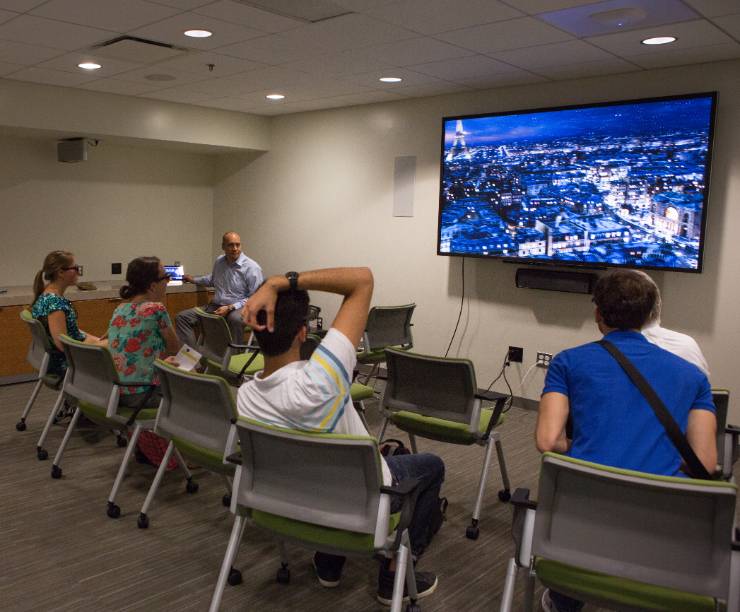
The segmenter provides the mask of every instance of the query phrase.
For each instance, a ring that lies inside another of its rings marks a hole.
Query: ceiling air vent
[[[352,12],[330,0],[235,0],[240,3],[271,13],[309,23],[314,23],[327,20],[346,15]]]
[[[150,63],[176,57],[188,52],[184,49],[181,49],[168,44],[130,36],[119,36],[94,47],[96,54],[120,60],[138,63]]]

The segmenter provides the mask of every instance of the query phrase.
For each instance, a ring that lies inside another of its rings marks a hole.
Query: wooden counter
[[[25,359],[30,341],[30,333],[27,326],[20,318],[21,311],[29,307],[34,297],[30,287],[11,287],[6,294],[0,295],[0,324],[2,331],[2,342],[0,342],[0,383],[16,380],[19,375],[33,374],[34,370]],[[74,305],[77,311],[80,329],[98,336],[103,335],[107,330],[113,311],[122,301],[118,294],[118,285],[95,282],[99,289],[91,291],[68,290],[65,295]],[[176,314],[182,310],[209,303],[211,292],[189,285],[167,287],[166,305],[173,322]]]

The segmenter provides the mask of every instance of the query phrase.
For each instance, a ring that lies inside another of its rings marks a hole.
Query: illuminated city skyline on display
[[[483,116],[445,118],[442,150],[438,247],[438,254],[489,257],[570,265],[647,267],[687,271],[701,271],[715,93]]]

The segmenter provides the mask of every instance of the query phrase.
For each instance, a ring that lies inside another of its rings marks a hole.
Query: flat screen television
[[[709,93],[469,116],[443,118],[437,254],[500,258],[516,262],[591,267],[614,266],[700,272],[702,266],[716,93]]]

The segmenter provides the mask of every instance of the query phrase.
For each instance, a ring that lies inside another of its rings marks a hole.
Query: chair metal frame
[[[740,455],[740,426],[728,424],[727,419],[729,409],[730,391],[725,389],[712,389],[713,402],[716,410],[717,424],[717,440],[718,462],[717,473],[725,480],[730,480],[733,475],[733,467]]]
[[[107,501],[107,513],[110,518],[118,518],[121,511],[115,500],[140,433],[153,430],[155,420],[146,420],[138,418],[139,408],[123,407],[132,414],[121,414],[119,404],[120,386],[152,386],[151,382],[128,381],[123,383],[119,378],[110,352],[107,347],[82,343],[62,334],[61,339],[67,361],[67,370],[60,397],[73,397],[78,401],[77,406],[54,458],[51,473],[52,478],[59,479],[63,476],[61,461],[66,447],[79,418],[84,409],[79,403],[85,403],[101,408],[105,408],[105,422],[121,429],[134,425],[134,431],[126,447],[126,450]],[[176,448],[176,456],[189,484],[192,480],[192,475]]]
[[[479,520],[492,452],[495,446],[504,489],[498,492],[499,499],[504,502],[510,500],[510,484],[500,434],[495,428],[503,412],[508,396],[477,388],[474,366],[469,360],[428,356],[397,349],[389,348],[385,350],[388,376],[381,402],[385,418],[378,437],[382,441],[389,421],[393,421],[394,413],[404,411],[466,425],[472,442],[484,448],[484,460],[478,485],[476,498],[470,524],[466,530],[466,536],[470,539],[477,539],[479,535]],[[496,403],[486,431],[480,432],[480,419],[483,401]],[[445,440],[427,435],[423,432],[407,430],[396,424],[408,434],[412,451],[417,452],[416,436]]]
[[[256,520],[255,512],[265,513],[291,521],[364,535],[372,540],[372,553],[397,558],[391,612],[400,612],[405,580],[411,602],[408,609],[416,610],[416,583],[413,564],[410,560],[410,543],[407,528],[412,516],[419,480],[410,479],[391,487],[383,486],[377,442],[372,437],[309,433],[268,426],[240,417],[234,427],[234,444],[239,441],[240,453],[226,455],[224,460],[237,464],[233,486],[231,509],[235,519],[210,607],[210,612],[219,610],[226,582],[234,575],[233,563],[248,519]],[[281,532],[273,532],[280,541],[281,565],[278,575],[278,582],[288,582],[290,577],[285,546],[286,541],[311,549],[336,554],[371,554],[369,550],[358,552],[302,539],[299,535],[287,536]],[[390,530],[390,495],[402,496],[404,502],[399,523],[395,530]],[[334,475],[330,481],[324,477],[329,469]]]
[[[515,554],[508,562],[500,612],[510,612],[514,609],[532,610],[537,562],[546,561],[569,567],[575,574],[581,568],[588,573],[676,591],[679,597],[686,593],[715,599],[715,608],[719,610],[722,601],[727,612],[740,611],[740,542],[732,541],[737,487],[730,483],[666,477],[604,466],[546,452],[541,463],[538,502],[530,501],[528,489],[517,489],[512,499]],[[642,609],[639,604],[613,600],[606,592],[572,591],[555,584],[566,595],[618,610]],[[524,606],[513,607],[516,578],[520,569],[527,573]]]

